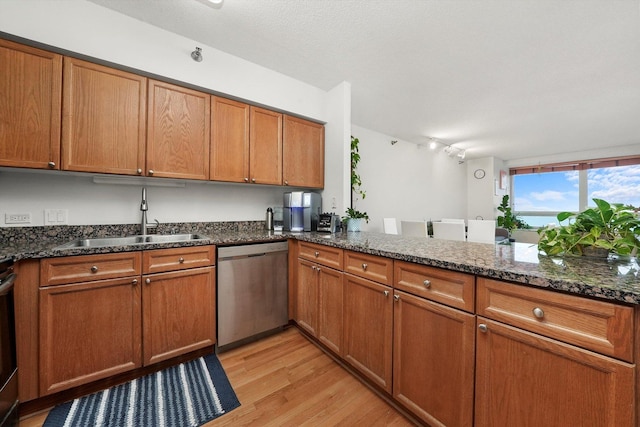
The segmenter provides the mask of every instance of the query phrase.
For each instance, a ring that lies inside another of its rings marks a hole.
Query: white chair
[[[383,218],[383,225],[384,233],[387,234],[392,234],[397,235],[398,233],[397,223],[396,218]]]
[[[442,217],[441,222],[446,222],[461,223],[465,223],[465,221],[464,219],[452,218],[443,218]]]
[[[471,242],[488,243],[495,243],[496,237],[496,229],[495,220],[476,220],[468,219],[467,237],[467,241]]]
[[[465,241],[465,224],[460,222],[444,222],[441,221],[437,222],[433,222],[433,239],[443,239],[450,240]]]
[[[401,223],[401,230],[403,236],[411,236],[428,237],[427,232],[427,226],[425,221],[406,221],[402,220]]]

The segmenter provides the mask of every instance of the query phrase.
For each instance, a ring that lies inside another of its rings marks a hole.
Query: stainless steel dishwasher
[[[274,242],[257,244],[223,247],[218,247],[217,324],[217,343],[218,349],[230,348],[264,335],[269,332],[280,329],[288,323],[288,242]]]

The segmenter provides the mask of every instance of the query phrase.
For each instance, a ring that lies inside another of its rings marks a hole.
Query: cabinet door
[[[282,185],[282,114],[272,111],[256,107],[250,107],[250,179],[252,183]]]
[[[146,78],[130,73],[72,58],[64,57],[64,66],[62,137],[62,169],[75,171],[108,173],[130,175],[139,175],[143,173],[145,162],[146,116]]]
[[[393,299],[391,293],[391,288],[368,280],[359,278],[345,273],[343,281],[344,287],[344,358],[362,373],[389,393],[391,393],[392,365],[392,341]]]
[[[147,176],[208,180],[209,176],[210,109],[210,95],[178,86],[149,79],[148,101],[149,109],[147,151]]]
[[[284,120],[283,143],[283,185],[314,188],[324,188],[324,125],[285,115]]]
[[[140,286],[137,278],[131,277],[40,288],[40,394],[45,395],[124,372],[141,366],[141,329]]]
[[[473,426],[475,326],[475,316],[467,313],[402,292],[394,291],[394,322],[393,396],[429,425],[440,426]]]
[[[62,76],[62,56],[5,40],[0,40],[0,105],[0,165],[7,166],[48,169],[59,169]]]
[[[314,336],[317,336],[318,314],[318,277],[316,265],[304,260],[299,260],[297,269],[298,273],[298,277],[296,285],[297,287],[295,294],[296,300],[296,321],[298,325]]]
[[[145,366],[215,344],[215,291],[214,266],[174,272],[156,274],[143,276],[143,360]]]
[[[317,266],[319,295],[318,324],[318,339],[330,349],[339,355],[342,355],[343,321],[343,286],[342,281],[343,273],[330,268]]]
[[[479,329],[477,336],[476,414],[476,426],[560,426],[564,425],[621,427],[634,425],[635,366],[604,356],[490,320],[478,317]]]
[[[249,126],[250,120],[249,105],[219,97],[212,97],[211,134],[211,155],[210,162],[211,180],[235,182],[249,182]]]

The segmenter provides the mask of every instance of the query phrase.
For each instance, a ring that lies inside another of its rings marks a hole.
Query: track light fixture
[[[444,146],[443,152],[450,157],[457,157],[459,162],[459,163],[463,163],[466,156],[466,150],[452,146],[454,145],[447,144],[433,137],[427,137],[429,149],[432,150],[436,150],[440,146]]]
[[[200,47],[196,47],[194,51],[192,52],[191,53],[191,57],[194,61],[198,62],[202,62],[203,58],[202,54],[202,50]]]

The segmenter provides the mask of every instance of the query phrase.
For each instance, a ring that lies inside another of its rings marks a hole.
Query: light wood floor
[[[411,422],[309,341],[295,328],[290,328],[284,332],[221,354],[219,358],[241,403],[240,407],[207,424],[206,427],[235,426],[413,426]],[[47,414],[42,412],[20,422],[18,427],[41,427]]]

